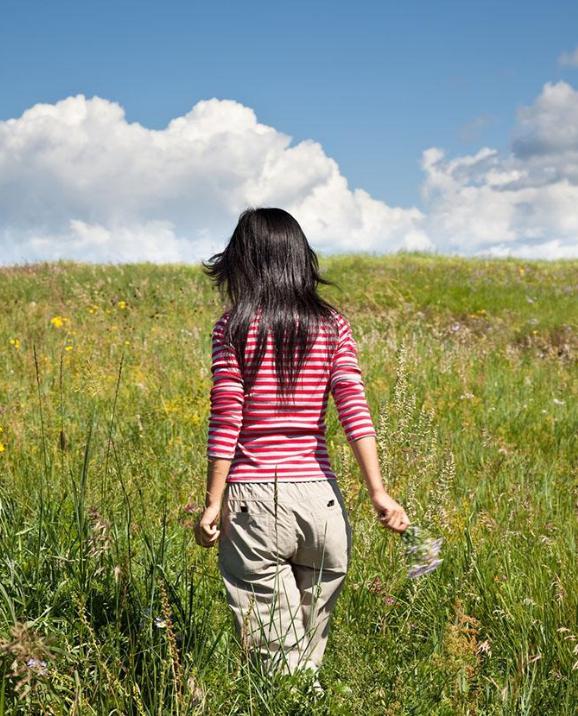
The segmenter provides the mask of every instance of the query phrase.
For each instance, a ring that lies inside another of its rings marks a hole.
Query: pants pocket
[[[333,488],[331,493],[319,500],[315,508],[317,547],[318,555],[324,569],[339,571],[347,571],[351,555],[352,543],[352,531],[346,508],[340,493]]]
[[[232,499],[226,501],[221,516],[221,533],[219,541],[219,566],[230,574],[242,579],[259,572],[271,561],[272,505],[262,501]]]

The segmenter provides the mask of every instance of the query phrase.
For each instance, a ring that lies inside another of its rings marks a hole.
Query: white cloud
[[[487,255],[555,258],[578,257],[578,92],[565,82],[545,85],[533,104],[519,109],[508,155],[486,146],[473,154],[447,158],[442,148],[430,147],[421,154],[425,177],[421,192],[426,209],[393,207],[375,199],[363,189],[350,189],[337,164],[316,141],[306,140],[291,147],[291,137],[258,122],[253,110],[233,100],[200,100],[186,115],[173,119],[164,129],[154,130],[126,120],[122,106],[102,98],[79,95],[51,104],[36,104],[17,118],[0,122],[0,262],[5,264],[63,257],[89,261],[198,261],[221,249],[230,235],[240,212],[248,206],[280,206],[291,212],[301,224],[313,247],[323,252],[356,251],[388,252],[402,249]]]
[[[419,234],[422,247],[429,244],[420,227],[425,217],[418,209],[391,208],[360,189],[351,192],[335,161],[325,154],[321,145],[309,139],[291,147],[291,137],[258,122],[253,110],[234,101],[213,99],[198,102],[187,115],[173,119],[163,130],[152,130],[126,120],[122,106],[102,98],[79,95],[51,104],[36,104],[18,118],[0,122],[0,238],[3,264],[62,257],[91,261],[199,261],[222,247],[231,234],[240,212],[248,206],[281,206],[297,217],[314,247],[324,251],[396,249],[414,245]]]
[[[540,95],[531,106],[519,108],[510,154],[502,155],[496,150],[486,147],[473,154],[447,160],[443,150],[433,147],[423,152],[421,165],[427,177],[422,187],[422,197],[427,206],[427,219],[423,226],[429,237],[437,246],[459,253],[491,255],[516,255],[540,258],[578,257],[578,92],[565,82],[545,83]]]

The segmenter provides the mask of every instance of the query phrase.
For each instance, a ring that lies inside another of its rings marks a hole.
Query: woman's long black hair
[[[202,266],[214,282],[222,296],[225,292],[231,304],[223,340],[234,349],[247,393],[251,389],[266,349],[267,334],[272,333],[275,350],[275,367],[280,389],[280,403],[286,404],[288,395],[294,390],[299,373],[313,345],[321,323],[329,327],[329,335],[335,338],[327,344],[336,345],[337,327],[333,314],[337,309],[317,294],[317,284],[338,286],[334,282],[321,277],[317,258],[297,220],[286,211],[278,208],[249,208],[241,213],[236,227],[225,249],[215,254]],[[250,364],[246,365],[245,350],[250,323],[257,311],[261,312],[254,353]]]

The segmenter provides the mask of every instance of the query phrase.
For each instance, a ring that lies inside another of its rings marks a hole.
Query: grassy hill
[[[405,506],[411,519],[444,538],[441,568],[416,580],[408,579],[398,536],[378,525],[331,402],[328,413],[328,444],[354,529],[353,563],[336,611],[321,677],[328,694],[316,703],[291,690],[290,679],[269,686],[245,665],[235,637],[213,549],[196,546],[191,529],[193,517],[182,507],[203,502],[206,473],[205,445],[209,404],[211,327],[222,310],[220,299],[198,266],[140,264],[96,265],[63,261],[0,269],[2,371],[0,375],[0,674],[0,714],[196,714],[574,714],[578,696],[578,654],[576,538],[578,293],[578,261],[486,260],[399,254],[391,257],[345,256],[320,259],[323,274],[340,285],[320,290],[350,318],[358,345],[366,392],[379,436],[380,459],[388,491]]]

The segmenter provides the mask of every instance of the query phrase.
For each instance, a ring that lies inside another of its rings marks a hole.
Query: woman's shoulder
[[[332,306],[331,308],[330,306],[329,312],[331,316],[334,320],[342,320],[344,316],[344,314],[342,310],[338,308]]]
[[[230,309],[222,312],[219,316],[214,322],[212,326],[212,330],[211,332],[214,339],[216,336],[221,337],[223,336],[225,327],[227,323],[229,317]]]
[[[334,321],[341,332],[345,330],[350,330],[351,326],[350,322],[345,312],[340,309],[335,308],[331,308],[330,312]]]
[[[223,324],[224,325],[228,320],[232,310],[231,307],[228,307],[224,309],[216,320],[215,325],[219,324]]]

